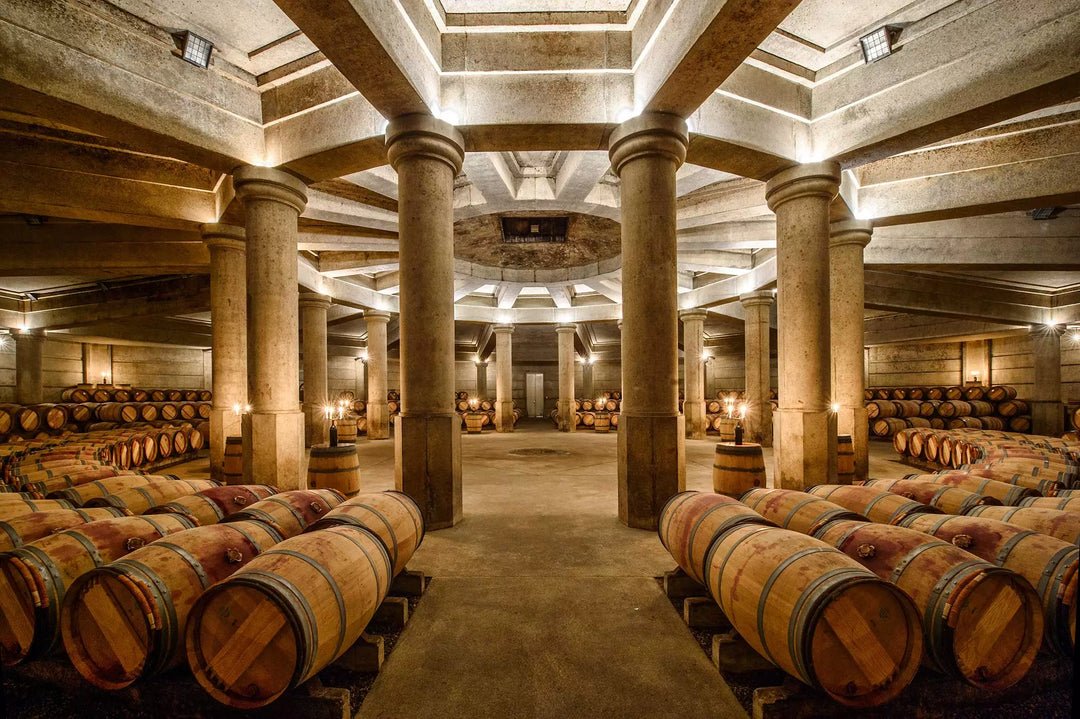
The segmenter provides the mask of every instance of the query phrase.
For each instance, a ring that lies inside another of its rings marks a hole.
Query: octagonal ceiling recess
[[[457,221],[454,226],[455,246],[455,258],[473,263],[503,268],[538,269],[551,269],[575,267],[601,261],[617,256],[620,251],[620,226],[618,222],[598,216],[575,213],[544,211],[530,211],[489,214]],[[503,216],[553,217],[568,217],[567,241],[559,243],[507,243],[503,241],[500,221]]]

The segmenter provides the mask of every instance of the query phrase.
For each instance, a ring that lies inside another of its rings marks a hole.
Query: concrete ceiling
[[[280,166],[310,180],[309,202],[300,222],[300,284],[332,294],[348,313],[335,319],[341,335],[363,336],[362,307],[397,311],[397,183],[381,142],[385,118],[406,112],[433,112],[456,121],[469,149],[455,188],[455,220],[461,228],[489,223],[500,213],[576,213],[617,235],[619,189],[605,151],[606,136],[626,112],[661,110],[687,116],[692,132],[687,161],[677,174],[680,306],[710,308],[709,335],[739,329],[739,293],[774,285],[775,224],[764,200],[764,178],[798,162],[835,157],[846,169],[833,217],[872,219],[877,228],[867,254],[868,305],[873,312],[940,316],[1007,326],[1080,316],[1075,290],[1080,270],[1080,59],[1076,54],[1080,0],[1002,0],[847,3],[830,0],[569,1],[461,0],[385,4],[367,0],[246,0],[213,4],[176,0],[54,0],[0,7],[0,50],[10,60],[0,69],[0,288],[18,292],[98,279],[205,274],[207,255],[195,228],[205,221],[244,222],[227,174],[241,163]],[[577,321],[588,327],[615,327],[623,292],[617,255],[610,247],[583,264],[461,256],[455,270],[459,321],[464,323]],[[863,64],[857,37],[887,22],[902,28],[893,57]],[[187,28],[204,35],[217,47],[207,71],[179,61],[173,33]],[[25,302],[0,308],[8,320],[47,311]],[[1025,212],[1050,205],[1068,208],[1051,221],[1035,222]],[[172,317],[201,310],[171,299]],[[44,225],[27,225],[24,215],[47,217]]]

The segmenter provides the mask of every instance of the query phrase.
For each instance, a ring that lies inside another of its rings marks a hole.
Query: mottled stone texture
[[[230,436],[241,436],[241,421],[235,407],[243,408],[247,403],[247,332],[246,255],[245,233],[242,227],[207,223],[201,227],[202,237],[210,252],[212,343],[211,353],[213,402],[210,420],[209,450],[211,478],[223,479],[225,439]]]
[[[619,519],[632,528],[654,529],[665,501],[685,486],[684,420],[678,409],[678,328],[676,213],[676,173],[685,158],[688,131],[682,118],[660,113],[646,113],[624,123],[613,132],[609,141],[609,156],[620,183],[622,222],[622,278],[624,286],[621,348],[624,395],[619,427]]]
[[[327,358],[327,313],[330,303],[328,296],[313,293],[302,293],[299,304],[301,314],[303,341],[304,390],[303,410],[305,417],[305,443],[308,447],[327,443],[329,439],[329,424],[325,416],[325,406],[337,404],[329,398]]]
[[[399,199],[400,287],[400,337],[402,409],[395,426],[396,485],[420,504],[429,529],[452,527],[461,517],[460,419],[454,410],[454,378],[455,374],[453,200],[454,179],[464,159],[464,139],[451,125],[427,115],[404,115],[391,121],[386,134],[389,161],[398,174]]]
[[[869,221],[848,220],[831,223],[830,228],[829,253],[830,269],[830,324],[833,402],[837,412],[837,433],[852,437],[856,479],[861,480],[868,478],[868,422],[864,402],[864,274],[863,250],[870,241],[873,227]]]
[[[366,407],[367,439],[372,440],[388,439],[390,435],[389,426],[389,414],[387,402],[387,327],[390,317],[390,313],[366,309],[364,314],[367,330],[367,402]]]
[[[1034,433],[1051,436],[1060,436],[1064,430],[1064,415],[1062,407],[1061,384],[1061,353],[1060,340],[1064,328],[1058,325],[1052,326],[1035,326],[1030,333],[1034,365],[1034,385],[1031,404]]]
[[[454,253],[457,258],[480,264],[501,267],[535,269],[550,269],[580,266],[615,257],[619,252],[619,222],[603,217],[566,212],[538,211],[521,211],[486,215],[461,220],[454,224]],[[507,243],[503,242],[500,218],[505,216],[520,217],[568,217],[567,241],[563,243]]]
[[[14,335],[16,362],[16,382],[15,399],[18,404],[34,404],[43,402],[43,352],[45,340],[44,329],[29,329],[20,331]]]
[[[513,415],[512,380],[512,337],[514,329],[513,325],[495,325],[493,329],[496,337],[496,385],[495,424],[497,432],[512,432],[514,428]],[[483,373],[486,384],[486,366]]]
[[[685,392],[685,400],[683,408],[686,424],[687,437],[693,439],[705,439],[707,427],[705,417],[703,343],[703,324],[707,314],[706,310],[688,310],[679,314],[683,324],[683,353]]]
[[[575,387],[575,357],[574,338],[576,330],[575,325],[558,325],[556,329],[558,336],[559,377],[558,424],[558,430],[564,432],[574,432],[576,428],[574,403]]]
[[[770,312],[776,296],[770,291],[757,291],[740,296],[740,301],[744,309],[745,319],[744,351],[745,355],[745,388],[747,412],[744,428],[746,439],[766,447],[773,447],[773,414],[769,396],[771,390],[770,329]]]
[[[776,444],[776,486],[797,489],[828,482],[835,476],[836,456],[836,416],[831,410],[830,314],[829,207],[839,188],[840,168],[838,164],[832,161],[795,166],[776,175],[766,184],[766,201],[776,214],[779,383],[779,408],[774,421],[774,440]]]

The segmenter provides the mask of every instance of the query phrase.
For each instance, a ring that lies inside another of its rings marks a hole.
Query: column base
[[[304,419],[304,438],[305,447],[311,447],[320,444],[327,444],[329,440],[329,424],[325,417],[325,407],[305,404],[303,409]]]
[[[706,412],[704,399],[700,401],[685,401],[683,409],[685,417],[686,433],[686,437],[690,439],[701,440],[706,439],[706,433],[708,426],[706,419]]]
[[[1064,412],[1062,402],[1055,400],[1028,400],[1031,409],[1032,423],[1032,430],[1034,434],[1056,437],[1060,437],[1064,432]]]
[[[830,411],[808,411],[779,409],[774,414],[775,469],[774,486],[779,488],[799,490],[818,484],[830,483],[836,475],[836,414]]]
[[[565,400],[559,400],[557,405],[558,411],[558,430],[564,432],[572,432],[576,431],[576,421],[574,405],[573,401]]]
[[[366,407],[367,411],[366,427],[367,439],[372,440],[384,440],[390,438],[389,415],[388,404],[384,401],[376,404],[368,403]]]
[[[868,463],[868,452],[869,430],[867,412],[863,406],[851,407],[842,405],[837,414],[837,435],[850,435],[852,439],[854,457],[855,479],[859,481],[867,479],[869,474]]]
[[[462,519],[461,450],[461,423],[457,414],[446,416],[397,416],[395,420],[395,487],[412,498],[421,506],[427,531],[451,527]]]
[[[241,418],[233,409],[212,409],[210,419],[210,435],[207,439],[209,449],[211,478],[217,481],[224,481],[224,458],[226,438],[230,436],[241,436]]]
[[[306,454],[304,448],[304,414],[299,410],[273,413],[263,413],[255,412],[244,416],[243,430],[244,476],[246,483],[269,484],[283,491],[306,488]]]
[[[760,419],[749,413],[745,424],[744,435],[746,441],[758,443],[763,447],[773,447],[774,439],[774,414],[771,406],[766,401],[766,406],[759,411]]]
[[[660,511],[671,496],[685,489],[685,419],[682,415],[658,417],[629,416],[623,412],[620,416],[618,436],[618,496],[620,521],[629,527],[656,530]]]
[[[513,409],[513,400],[502,400],[495,402],[495,422],[496,432],[514,432]]]

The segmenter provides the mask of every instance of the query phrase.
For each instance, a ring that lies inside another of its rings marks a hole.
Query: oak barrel
[[[1034,507],[1054,509],[1080,513],[1080,496],[1061,496],[1037,498],[1033,497],[1021,501],[1019,506],[1024,507]]]
[[[310,489],[280,492],[268,498],[247,506],[227,516],[224,521],[229,522],[248,520],[257,520],[265,523],[274,529],[285,539],[295,536],[306,530],[308,526],[324,516],[331,509],[344,501],[343,495],[334,489]]]
[[[1039,507],[1009,507],[979,506],[971,509],[967,514],[971,516],[991,518],[1045,534],[1075,545],[1080,544],[1080,513]]]
[[[850,486],[838,485],[819,485],[807,489],[808,493],[824,498],[866,517],[873,522],[888,524],[898,524],[904,517],[914,513],[925,513],[942,514],[941,510],[875,487],[859,485]]]
[[[818,687],[838,702],[853,707],[877,707],[898,695],[911,681],[919,666],[923,642],[918,615],[910,599],[899,588],[883,581],[844,554],[811,537],[778,528],[744,525],[731,528],[715,540],[706,558],[706,587],[739,634],[758,652],[786,672],[809,685]]]
[[[33,512],[16,517],[6,521],[0,521],[0,552],[11,550],[63,530],[102,519],[129,516],[127,511],[111,507],[104,508],[59,510],[42,512]]]
[[[144,546],[117,561],[84,574],[73,583],[64,601],[61,617],[62,641],[74,668],[91,683],[105,689],[121,689],[141,677],[150,676],[182,663],[184,654],[184,633],[190,609],[205,590],[229,576],[261,553],[283,540],[273,529],[258,521],[248,521],[194,528]]]
[[[227,485],[240,485],[244,484],[243,470],[243,456],[242,437],[236,436],[228,436],[225,441],[223,471],[223,479]]]
[[[963,514],[972,508],[981,505],[1000,505],[999,501],[991,497],[981,495],[956,487],[942,485],[924,481],[901,479],[882,479],[880,480],[867,480],[866,486],[882,489],[936,508],[948,514]]]
[[[834,521],[845,520],[868,521],[865,516],[829,501],[797,490],[760,488],[750,490],[743,495],[741,500],[759,514],[778,526],[812,536]]]
[[[608,433],[611,427],[610,414],[606,411],[599,411],[595,413],[593,428],[596,433]]]
[[[124,474],[123,470],[110,466],[72,467],[64,473],[53,473],[48,470],[42,472],[52,475],[46,477],[36,472],[29,473],[23,482],[23,486],[28,490],[42,495],[46,495],[99,480],[107,479]]]
[[[167,517],[126,517],[96,521],[68,529],[36,541],[0,557],[0,591],[0,655],[4,664],[9,665],[48,654],[59,646],[61,607],[67,590],[78,577],[91,570],[113,561],[144,545],[171,534],[190,528],[191,523],[182,516]]]
[[[974,493],[995,498],[1004,505],[1014,506],[1025,498],[1042,496],[1035,490],[1010,484],[989,478],[980,477],[961,472],[954,471],[936,474],[908,475],[904,479],[912,479],[959,487]]]
[[[923,618],[925,659],[938,670],[985,690],[1001,690],[1014,684],[1026,674],[1038,652],[1043,637],[1043,620],[1038,597],[1028,583],[1016,573],[979,559],[950,543],[906,527],[852,522],[834,523],[820,535],[823,541],[835,547],[877,575],[901,588],[914,602]]]
[[[133,487],[146,485],[155,478],[147,475],[128,474],[116,476],[90,482],[66,489],[56,491],[49,494],[49,498],[62,499],[70,502],[76,506],[81,506],[91,499],[98,497],[103,497]],[[163,479],[163,477],[156,477],[156,479]]]
[[[1075,649],[1077,602],[1077,579],[1080,572],[1080,548],[1049,536],[995,520],[981,517],[913,515],[904,521],[903,525],[952,543],[968,552],[985,560],[1014,571],[1026,579],[1041,598],[1045,625],[1045,639],[1050,649],[1066,656],[1073,656]]]
[[[756,443],[746,443],[738,445],[731,442],[716,443],[712,478],[714,491],[738,499],[747,491],[756,487],[764,487],[766,483],[766,474],[761,446]]]
[[[209,488],[219,486],[217,482],[210,480],[193,480],[171,479],[169,480],[154,481],[142,486],[134,487],[101,497],[90,499],[83,506],[88,507],[104,507],[109,506],[126,510],[133,514],[142,514],[154,507],[184,496],[190,495]]]
[[[838,435],[837,440],[837,483],[844,485],[851,485],[855,480],[855,458],[852,437],[849,435]]]
[[[658,535],[662,543],[682,569],[695,580],[703,584],[705,580],[705,557],[714,539],[728,529],[739,524],[774,525],[770,521],[738,501],[727,496],[694,491],[685,491],[673,496],[663,507],[658,518]]]
[[[394,576],[402,571],[424,538],[424,520],[418,504],[406,494],[395,489],[382,492],[361,494],[345,501],[309,527],[307,533],[344,524],[362,526],[373,532],[384,544],[389,552]]]
[[[354,443],[332,447],[328,446],[315,446],[311,448],[308,466],[307,482],[310,489],[331,489],[336,490],[346,497],[356,496],[360,489],[360,473],[359,458]]]
[[[215,524],[231,514],[277,493],[276,489],[268,485],[227,485],[207,489],[155,507],[148,511],[149,514],[170,513],[180,514],[188,518],[197,526],[206,526]]]
[[[66,500],[44,499],[24,499],[20,502],[6,501],[0,504],[0,521],[6,521],[33,513],[72,509],[75,505]]]
[[[192,611],[187,629],[187,660],[196,679],[209,694],[223,704],[242,709],[254,709],[270,703],[288,689],[298,686],[336,659],[358,639],[386,595],[392,575],[390,559],[381,540],[363,526],[338,526],[292,538],[259,556],[228,579],[205,593]]]
[[[336,425],[338,430],[338,438],[339,442],[344,443],[355,444],[357,440],[357,436],[358,432],[356,419],[346,417],[336,421]]]
[[[469,412],[465,414],[465,424],[468,433],[480,433],[482,429],[486,415],[479,412]]]

